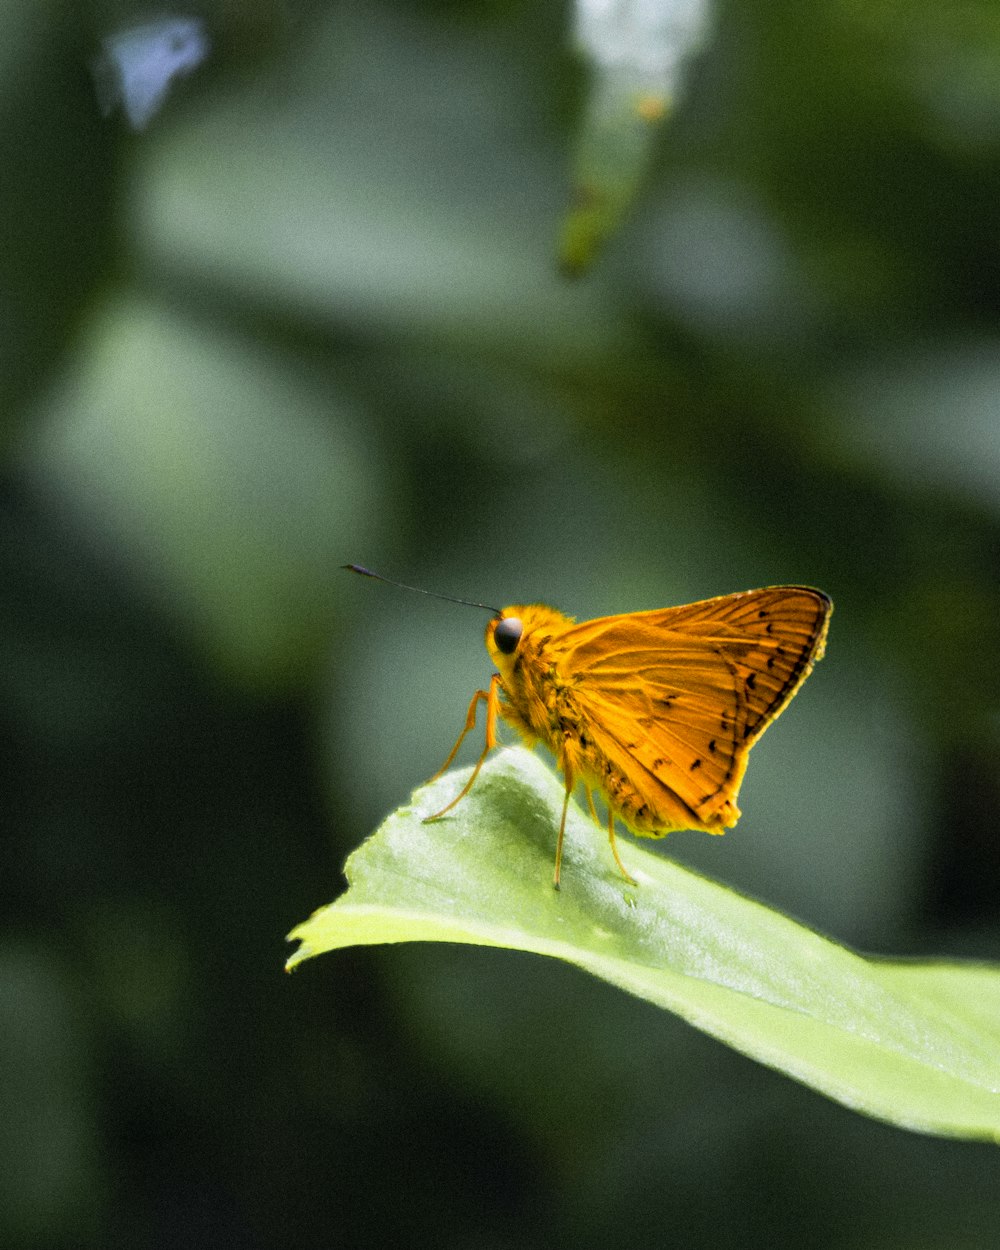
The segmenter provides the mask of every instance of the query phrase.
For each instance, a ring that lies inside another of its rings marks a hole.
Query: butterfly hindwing
[[[679,828],[699,828],[718,833],[739,819],[734,799],[745,770],[748,747],[744,738],[745,709],[731,668],[716,655],[677,639],[668,671],[644,666],[641,650],[621,653],[626,670],[612,674],[584,670],[573,690],[581,712],[591,729],[596,748],[624,773],[628,783],[622,790],[622,815],[628,825],[643,833],[665,832]],[[635,790],[636,803],[628,803],[628,788]]]
[[[736,799],[750,747],[788,703],[822,652],[830,603],[820,592],[798,587],[774,587],[663,610],[603,618],[570,627],[560,640],[565,649],[560,669],[593,736],[595,748],[627,782],[610,795],[627,823],[641,833],[653,834],[677,828],[698,828],[720,833],[739,818]]]

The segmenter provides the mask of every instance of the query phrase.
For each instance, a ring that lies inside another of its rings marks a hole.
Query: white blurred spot
[[[208,54],[210,45],[200,18],[172,17],[121,30],[104,38],[101,53],[92,66],[100,109],[106,117],[121,103],[131,128],[142,130],[162,106],[174,79],[195,69]]]
[[[702,44],[708,29],[710,8],[708,0],[577,0],[574,18],[576,40],[583,53],[602,70],[625,74],[635,88],[662,92],[669,100],[675,96],[682,62]]]

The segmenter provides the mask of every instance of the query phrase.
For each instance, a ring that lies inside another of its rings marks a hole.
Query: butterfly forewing
[[[626,821],[644,832],[693,826],[719,832],[735,823],[739,815],[735,802],[750,746],[782,711],[821,654],[830,607],[825,595],[804,587],[774,587],[663,610],[603,618],[569,628],[560,640],[565,650],[559,668],[572,680],[575,699],[588,722],[598,727],[594,742],[635,789],[635,801],[622,812]]]

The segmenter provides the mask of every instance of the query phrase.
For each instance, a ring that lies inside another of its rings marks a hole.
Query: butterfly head
[[[544,604],[529,604],[504,607],[487,625],[485,633],[485,644],[491,659],[504,678],[510,675],[519,659],[528,662],[537,657],[539,648],[551,642],[553,637],[571,623],[571,619]]]
[[[517,608],[505,608],[498,616],[490,620],[485,630],[485,644],[492,660],[501,672],[507,672],[512,665],[525,631],[524,622]]]

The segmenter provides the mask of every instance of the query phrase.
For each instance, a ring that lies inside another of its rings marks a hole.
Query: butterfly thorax
[[[555,755],[566,777],[582,780],[589,790],[599,790],[617,815],[636,832],[651,832],[657,824],[621,769],[596,747],[590,720],[578,701],[577,675],[566,661],[572,649],[567,636],[575,628],[575,620],[545,605],[513,605],[504,609],[499,620],[517,618],[524,626],[514,652],[506,654],[495,644],[494,635],[498,620],[492,621],[486,631],[486,646],[499,671],[501,680],[500,712],[506,721],[517,729],[529,747],[540,741]]]

